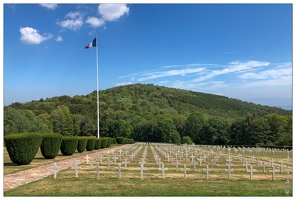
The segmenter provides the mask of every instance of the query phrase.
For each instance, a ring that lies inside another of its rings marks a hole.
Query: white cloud
[[[40,6],[45,7],[52,10],[56,9],[58,6],[57,4],[39,4]]]
[[[273,79],[278,78],[282,76],[292,75],[292,68],[288,68],[284,69],[280,68],[278,69],[273,69],[260,72],[256,73],[247,73],[243,74],[238,78],[245,79],[264,79],[271,78]]]
[[[202,71],[206,69],[204,68],[191,68],[189,69],[173,70],[157,72],[148,73],[143,75],[144,77],[138,79],[138,81],[144,81],[158,78],[163,77],[171,76],[175,76],[179,75],[180,76],[184,76],[188,74],[197,73]]]
[[[106,22],[102,19],[94,17],[88,17],[88,20],[87,18],[86,23],[90,24],[91,26],[95,28],[98,27],[103,26],[105,23]]]
[[[63,41],[63,40],[61,36],[58,36],[56,39],[57,42]]]
[[[98,7],[98,11],[101,16],[102,14],[102,19],[105,21],[115,21],[117,20],[125,14],[128,14],[129,12],[129,8],[125,5],[127,4],[100,4]]]
[[[197,78],[192,81],[196,82],[200,82],[205,80],[210,79],[216,76],[231,73],[240,73],[253,68],[260,67],[268,66],[270,64],[269,62],[251,61],[243,62],[235,61],[230,63],[229,64],[226,68],[225,68],[221,70],[217,70],[209,71],[209,73],[204,76]]]
[[[67,28],[71,30],[79,30],[83,24],[82,15],[80,12],[70,12],[64,17],[69,18],[71,18],[63,21],[60,21],[56,22],[56,23],[64,28]]]
[[[43,34],[43,36],[38,33],[38,30],[36,30],[30,27],[23,27],[25,28],[20,28],[21,37],[20,40],[25,44],[31,44],[29,45],[35,44],[39,44],[44,41],[49,39],[53,37],[52,36],[51,34]]]
[[[240,87],[248,88],[257,87],[262,87],[266,86],[273,87],[290,86],[292,86],[292,75],[288,75],[286,76],[282,76],[275,79],[270,79],[258,81],[252,81],[246,82],[240,85]]]

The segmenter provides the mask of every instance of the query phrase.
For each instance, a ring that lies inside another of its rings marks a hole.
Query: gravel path
[[[51,175],[54,173],[52,167],[53,167],[53,163],[46,165],[26,170],[6,175],[3,177],[4,181],[3,182],[3,192],[4,192],[30,182],[42,179]],[[57,161],[57,166],[60,166],[59,171],[64,170],[73,166],[73,158],[67,160]],[[94,159],[97,155],[104,155],[108,153],[106,152],[111,151],[109,147],[108,149],[98,152],[88,154],[88,156]],[[77,157],[76,158],[78,165],[87,161],[84,159],[85,155]],[[126,145],[122,145],[122,146],[111,148],[114,152],[118,150],[124,146],[128,146]]]

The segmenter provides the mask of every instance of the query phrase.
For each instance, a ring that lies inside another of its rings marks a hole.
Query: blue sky
[[[31,4],[4,4],[3,10],[4,54],[3,85],[4,105],[9,105],[14,102],[25,102],[63,95],[87,95],[96,89],[96,48],[83,48],[97,36],[98,42],[99,89],[103,90],[120,85],[139,83],[152,84],[220,95],[266,105],[279,106],[292,109],[292,4],[53,4],[49,5]]]

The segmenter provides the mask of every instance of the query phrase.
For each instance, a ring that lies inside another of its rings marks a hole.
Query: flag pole
[[[100,128],[99,123],[100,120],[99,115],[99,87],[98,72],[98,40],[96,35],[96,76],[97,92],[97,124],[98,122],[97,126],[98,124],[97,129],[98,129],[97,132],[97,138],[99,138],[99,126]]]

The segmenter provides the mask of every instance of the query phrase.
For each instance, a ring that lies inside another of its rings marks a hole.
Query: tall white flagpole
[[[97,130],[98,128],[97,133],[97,138],[99,138],[99,126],[100,128],[99,123],[100,120],[99,115],[99,87],[98,72],[98,39],[96,35],[96,75],[97,91],[97,124],[98,122],[97,126],[98,124],[97,128],[98,126]]]

